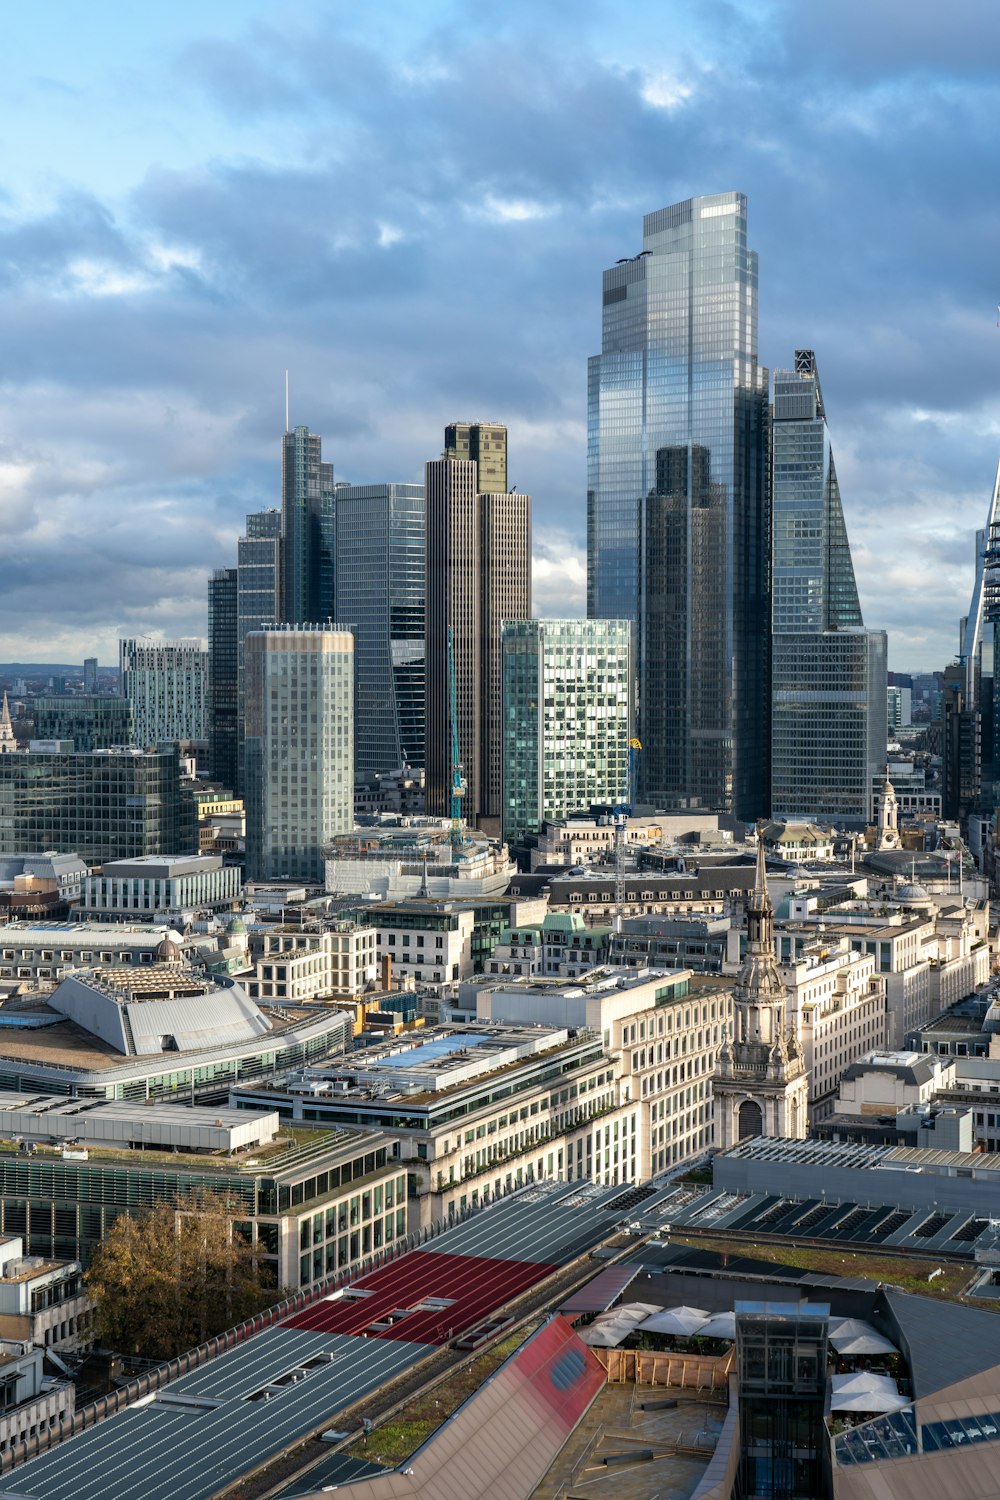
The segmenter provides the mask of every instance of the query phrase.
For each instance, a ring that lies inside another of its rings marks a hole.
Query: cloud
[[[802,345],[817,351],[867,623],[888,628],[894,666],[939,666],[952,650],[971,587],[972,534],[985,517],[1000,434],[996,266],[1000,205],[994,193],[1000,86],[991,63],[996,27],[974,46],[976,5],[958,0],[946,34],[894,0],[875,5],[675,3],[634,14],[603,3],[456,4],[419,14],[398,5],[380,22],[343,9],[291,21],[265,6],[241,34],[213,35],[212,11],[176,54],[142,64],[148,97],[172,100],[177,129],[189,111],[196,148],[165,160],[151,148],[144,173],[111,196],[58,180],[41,208],[0,195],[0,535],[0,652],[11,657],[44,656],[78,632],[80,658],[98,641],[105,660],[120,627],[204,634],[206,576],[230,561],[245,512],[277,502],[284,369],[291,370],[292,416],[324,435],[325,453],[349,480],[418,479],[454,417],[498,417],[510,426],[511,479],[534,496],[536,607],[545,614],[581,614],[585,607],[586,357],[600,347],[600,272],[639,247],[642,214],[689,194],[738,187],[749,193],[751,242],[760,253],[761,359],[779,367]],[[89,82],[60,67],[68,91]],[[16,121],[30,151],[32,118]],[[50,183],[57,156],[36,167]],[[120,128],[142,134],[134,110]]]

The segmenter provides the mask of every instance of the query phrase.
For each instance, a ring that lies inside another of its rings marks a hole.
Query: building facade
[[[510,843],[540,831],[543,823],[600,805],[613,805],[629,801],[629,740],[631,728],[631,629],[628,620],[510,620],[502,630],[502,797],[501,836]]]
[[[229,784],[241,793],[244,785],[245,687],[244,642],[248,633],[279,622],[282,618],[282,515],[279,510],[269,509],[246,515],[246,534],[237,541],[237,737],[236,780]]]
[[[407,765],[419,767],[424,765],[425,514],[423,485],[392,483],[337,487],[335,582],[337,616],[355,635],[355,765],[358,776],[387,775]]]
[[[458,749],[465,784],[464,811],[465,820],[499,828],[501,800],[501,632],[504,621],[531,617],[530,497],[519,493],[481,493],[476,461],[447,456],[425,465],[427,581],[425,639],[426,702],[425,807],[434,816],[449,815],[453,772],[450,678],[454,671]]]
[[[206,713],[208,696],[208,653],[203,642],[196,639],[156,642],[133,638],[120,640],[121,691],[132,707],[134,743],[144,748],[170,741],[205,741],[207,737]]]
[[[590,360],[588,400],[588,616],[629,619],[639,624],[640,737],[645,747],[639,775],[642,799],[662,807],[694,805],[755,817],[768,811],[768,373],[757,363],[757,258],[747,247],[746,198],[733,192],[688,200],[644,217],[642,251],[603,273],[602,352]]]
[[[105,862],[100,873],[91,875],[84,880],[79,912],[83,921],[125,921],[168,922],[182,928],[199,913],[229,910],[240,900],[242,893],[241,871],[237,866],[225,865],[220,856],[196,854],[179,857],[152,856]]]
[[[209,648],[207,728],[210,776],[230,789],[236,787],[239,734],[238,671],[238,575],[236,567],[215,570],[208,584],[208,636]]]
[[[349,632],[312,626],[291,626],[250,633],[244,642],[247,692],[246,745],[247,874],[257,880],[288,878],[324,884],[324,848],[330,839],[353,828],[354,732],[353,636]]]
[[[291,624],[334,618],[332,571],[335,525],[333,465],[322,460],[322,439],[303,425],[284,433],[282,444],[282,553],[281,620]]]
[[[0,761],[0,854],[32,853],[41,850],[71,851],[91,863],[150,854],[179,854],[188,852],[193,836],[182,803],[177,745],[151,751],[124,749],[77,753],[65,748],[67,742],[40,742],[54,747],[5,756]]]
[[[42,740],[72,740],[75,751],[84,752],[131,745],[133,741],[132,707],[127,698],[94,694],[74,695],[47,695],[36,698],[32,705],[35,738]]]
[[[842,826],[864,827],[871,818],[870,788],[873,776],[886,757],[886,633],[864,628],[815,357],[811,350],[797,350],[793,369],[775,372],[773,412],[772,721],[772,812],[782,819],[834,818]]]

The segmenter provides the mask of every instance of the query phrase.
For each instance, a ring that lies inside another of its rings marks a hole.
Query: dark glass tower
[[[322,461],[322,440],[302,425],[283,435],[282,490],[283,570],[282,595],[283,619],[289,623],[302,623],[333,618],[332,565],[335,526],[333,465]]]
[[[425,714],[424,632],[425,628],[425,508],[422,484],[391,483],[336,487],[337,546],[335,562],[335,593],[338,616],[355,634],[355,767],[357,775],[388,774],[404,765],[424,766]]]
[[[237,569],[229,568],[215,571],[208,584],[208,707],[207,720],[210,772],[213,779],[221,782],[231,790],[236,787],[238,746],[238,670]]]
[[[693,199],[644,217],[642,252],[603,273],[602,352],[590,360],[588,400],[588,614],[598,618],[630,618],[639,625],[640,797],[662,806],[701,805],[752,817],[768,812],[768,555],[769,549],[767,371],[757,363],[757,260],[746,244],[746,198],[734,192]]]
[[[843,825],[865,826],[871,816],[871,787],[886,757],[886,633],[864,628],[815,357],[811,350],[797,350],[793,369],[776,371],[774,379],[772,513],[773,517],[772,762],[772,808],[775,816],[787,818],[833,818]]]
[[[236,789],[242,794],[244,787],[244,750],[246,709],[244,643],[248,634],[279,622],[283,617],[281,603],[282,514],[274,508],[246,516],[246,534],[237,542],[237,623],[238,737]]]

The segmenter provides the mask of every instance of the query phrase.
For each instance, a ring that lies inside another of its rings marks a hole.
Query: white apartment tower
[[[354,638],[350,632],[333,626],[291,624],[248,633],[244,643],[246,713],[245,750],[247,834],[247,874],[251,879],[288,879],[324,884],[324,847],[335,836],[353,829],[354,729]]]
[[[134,743],[142,747],[153,747],[164,741],[204,741],[207,737],[206,708],[207,699],[208,653],[204,641],[197,639],[162,641],[128,638],[119,641],[121,693],[132,706]]]

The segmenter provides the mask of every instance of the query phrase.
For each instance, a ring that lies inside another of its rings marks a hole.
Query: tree
[[[170,1359],[262,1310],[279,1294],[265,1284],[255,1250],[233,1222],[240,1208],[210,1195],[175,1203],[162,1203],[136,1216],[121,1215],[94,1253],[84,1279],[95,1304],[95,1326],[102,1344],[117,1351],[154,1359]]]

